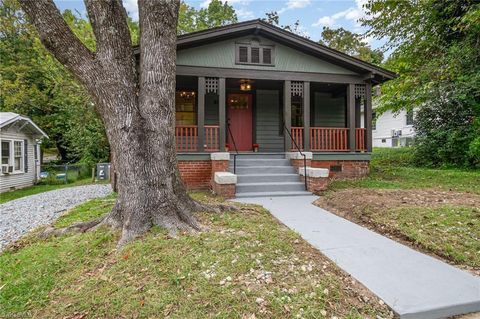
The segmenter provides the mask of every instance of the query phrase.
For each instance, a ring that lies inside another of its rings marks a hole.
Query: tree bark
[[[180,178],[177,164],[174,135],[175,113],[176,28],[178,16],[179,0],[139,0],[140,38],[140,69],[138,75],[127,23],[127,16],[120,0],[84,0],[96,39],[96,52],[89,51],[73,34],[66,24],[52,0],[20,0],[21,5],[38,31],[43,44],[56,58],[80,80],[94,99],[100,115],[104,123],[111,148],[111,155],[115,168],[118,196],[113,211],[98,223],[91,222],[87,225],[76,225],[72,228],[83,231],[100,223],[122,229],[122,235],[119,241],[119,247],[143,234],[154,225],[158,225],[172,232],[198,230],[199,226],[191,212],[207,208],[189,197]]]

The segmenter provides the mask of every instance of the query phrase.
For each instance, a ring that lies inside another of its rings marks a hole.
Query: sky
[[[315,41],[319,40],[323,26],[334,28],[342,27],[353,32],[362,33],[367,30],[357,21],[365,14],[362,6],[367,0],[230,0],[227,2],[235,8],[239,21],[243,21],[260,18],[265,18],[265,12],[278,11],[281,25],[293,25],[298,19],[300,22],[300,31],[304,35]],[[60,10],[69,9],[76,10],[85,16],[85,8],[82,0],[55,0],[56,3]],[[124,5],[129,13],[134,19],[138,19],[137,0],[123,0]],[[211,0],[186,0],[187,4],[198,9],[207,6]],[[374,49],[382,46],[384,41],[371,38],[365,39]]]

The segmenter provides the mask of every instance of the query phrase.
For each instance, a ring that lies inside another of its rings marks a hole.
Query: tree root
[[[82,233],[92,230],[96,229],[103,221],[106,217],[102,217],[90,221],[84,222],[78,222],[66,227],[60,228],[48,227],[37,236],[41,238],[45,238],[51,236],[59,236],[65,234],[77,232]]]

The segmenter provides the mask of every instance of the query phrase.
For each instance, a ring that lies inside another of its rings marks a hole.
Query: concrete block
[[[307,172],[307,177],[320,178],[320,177],[327,178],[329,175],[329,169],[325,168],[319,168],[307,167],[306,174]],[[305,174],[305,171],[303,167],[299,167],[298,169],[298,173],[302,176],[306,175]]]
[[[230,184],[236,184],[237,182],[237,175],[234,174],[229,172],[215,172],[214,178],[214,182],[221,185]]]
[[[303,160],[304,157],[302,156],[300,152],[286,152],[286,158],[294,160],[295,159],[299,159]],[[307,161],[308,160],[313,158],[313,153],[311,152],[302,152],[306,157]]]
[[[226,152],[214,152],[216,153],[211,153],[211,155],[210,156],[212,161],[226,161],[230,160],[230,153]]]

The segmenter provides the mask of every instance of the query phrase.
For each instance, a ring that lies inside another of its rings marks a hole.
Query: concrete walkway
[[[288,227],[300,233],[302,237],[387,303],[401,318],[443,318],[455,315],[480,311],[480,279],[470,274],[431,257],[416,251],[351,222],[339,217],[311,204],[318,197],[312,196],[298,196],[295,197],[245,198],[237,199],[238,202],[258,204],[263,206]]]

